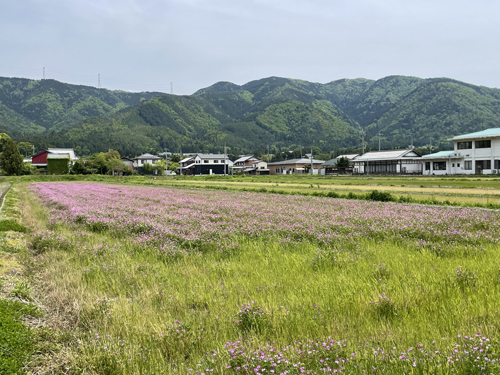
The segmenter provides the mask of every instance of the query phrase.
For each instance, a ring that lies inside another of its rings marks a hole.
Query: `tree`
[[[349,164],[349,159],[345,157],[341,157],[341,158],[337,160],[336,166],[339,167],[349,167],[350,163]]]
[[[23,158],[19,152],[17,146],[13,140],[9,137],[5,142],[1,155],[0,166],[6,175],[21,175],[23,172]]]
[[[33,149],[33,145],[29,142],[19,142],[17,146],[20,152],[21,153],[25,156],[27,156],[31,153]]]
[[[71,174],[84,174],[88,173],[85,163],[81,160],[77,160],[74,164],[71,169]]]
[[[107,160],[116,159],[121,159],[120,153],[118,151],[111,149],[105,154]]]

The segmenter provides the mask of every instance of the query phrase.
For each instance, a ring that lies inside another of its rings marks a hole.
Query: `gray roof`
[[[404,149],[405,150],[398,149],[400,150],[393,150],[373,151],[357,157],[354,162],[378,160],[384,160],[393,159],[391,160],[406,159],[418,159],[422,158],[412,150]]]
[[[453,137],[447,140],[451,141],[455,141],[469,139],[485,138],[489,138],[500,137],[500,128],[491,128],[484,130],[480,131],[466,134]]]
[[[268,166],[273,165],[278,165],[297,164],[310,164],[311,162],[312,161],[308,158],[304,158],[300,159],[292,159],[278,162],[268,163]],[[326,161],[313,159],[313,161],[312,159],[313,164],[320,164],[325,162]]]
[[[221,154],[199,154],[196,156],[198,156],[202,159],[227,159],[228,157],[227,155]]]
[[[140,160],[149,159],[160,160],[161,158],[157,156],[147,153],[144,154],[134,158],[134,160]]]
[[[255,157],[257,159],[254,155],[251,155],[247,156],[243,156],[238,159],[234,161],[234,163],[243,162],[248,160],[252,158],[253,157]]]
[[[47,151],[52,154],[68,154],[71,160],[78,160],[78,159],[75,155],[74,149],[72,148],[48,148]]]
[[[340,155],[336,157],[336,159],[345,158],[349,159],[350,160],[354,159],[360,155],[358,154],[343,154],[345,155]]]

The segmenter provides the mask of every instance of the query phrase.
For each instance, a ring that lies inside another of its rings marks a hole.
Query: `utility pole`
[[[226,176],[226,156],[227,150],[226,145],[225,143],[224,152],[224,176]]]
[[[365,133],[363,128],[361,132],[362,136],[362,155],[364,154],[366,146],[365,143],[365,139],[364,141]]]
[[[268,146],[267,149],[268,147],[267,163],[271,162],[270,161],[270,147],[268,144]]]
[[[35,147],[36,146],[32,145],[32,149],[33,149],[32,155],[35,155]]]
[[[382,134],[379,130],[378,136],[379,138],[379,151],[381,151],[381,138],[380,138]]]
[[[411,149],[413,150],[414,149],[413,140],[413,133],[410,133],[411,137]]]
[[[309,174],[313,175],[313,151],[311,147],[310,163],[311,164],[310,171],[311,173]]]

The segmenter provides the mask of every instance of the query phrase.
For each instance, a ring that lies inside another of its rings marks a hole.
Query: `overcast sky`
[[[278,76],[324,83],[343,78],[364,78],[377,79],[390,75],[408,75],[422,77],[448,77],[479,85],[500,88],[500,1],[495,0],[167,0],[0,0],[0,76],[41,79],[45,66],[46,77],[70,83],[97,86],[99,73],[102,87],[132,91],[155,91],[170,92],[172,81],[174,94],[188,94],[219,81],[229,81],[238,84],[270,76]]]

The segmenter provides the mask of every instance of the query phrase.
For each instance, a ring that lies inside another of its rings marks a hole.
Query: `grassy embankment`
[[[142,235],[136,226],[127,231],[109,225],[99,226],[81,219],[51,222],[49,232],[33,235],[32,260],[41,274],[41,285],[46,292],[44,303],[52,310],[65,315],[73,330],[73,343],[51,358],[52,367],[62,362],[74,372],[120,374],[161,373],[174,374],[197,373],[246,373],[240,369],[245,363],[253,366],[248,372],[288,368],[284,361],[272,368],[273,355],[280,353],[300,364],[292,368],[292,373],[302,366],[320,374],[325,359],[331,368],[344,368],[346,373],[374,373],[385,369],[385,373],[494,373],[499,367],[483,358],[486,352],[490,359],[498,358],[500,318],[499,247],[485,232],[497,236],[498,213],[485,212],[463,221],[463,226],[454,229],[472,233],[470,239],[451,239],[440,232],[448,229],[445,221],[429,231],[416,232],[403,239],[395,232],[352,235],[340,224],[330,230],[340,235],[335,242],[326,244],[316,240],[319,232],[302,230],[297,241],[280,235],[278,230],[286,221],[273,222],[278,233],[270,237],[249,237],[243,231],[219,240],[220,244],[202,240],[184,241],[179,245],[183,252],[167,256],[158,253],[158,246],[136,243]],[[189,193],[181,190],[159,191],[154,188],[153,197],[137,197],[134,202],[136,208],[165,207],[171,197]],[[211,220],[223,220],[236,227],[244,217],[233,217],[222,199],[218,204],[206,206]],[[42,219],[44,208],[23,188],[23,198]],[[323,205],[326,200],[305,197],[297,207]],[[342,201],[332,201],[332,215],[343,215]],[[240,196],[251,202],[262,200],[265,196],[246,193]],[[487,349],[479,344],[478,332],[495,347]],[[328,350],[306,341],[325,342],[335,341]],[[243,354],[232,356],[224,345],[228,342]],[[199,191],[190,195],[208,198],[219,193]],[[396,205],[377,203],[379,210],[392,210]],[[474,346],[486,350],[482,354],[467,346],[470,337]],[[292,205],[294,197],[278,196],[270,201],[282,199]],[[52,204],[54,212],[65,212],[65,205]],[[183,220],[173,217],[166,222],[182,226]],[[368,217],[358,222],[362,226],[373,225]],[[206,218],[185,216],[184,223]],[[480,355],[480,367],[473,368],[475,355]],[[448,211],[441,209],[434,214],[445,217]],[[459,216],[466,211],[450,208]],[[252,308],[242,310],[243,304],[251,304]],[[415,227],[423,224],[416,218]]]

